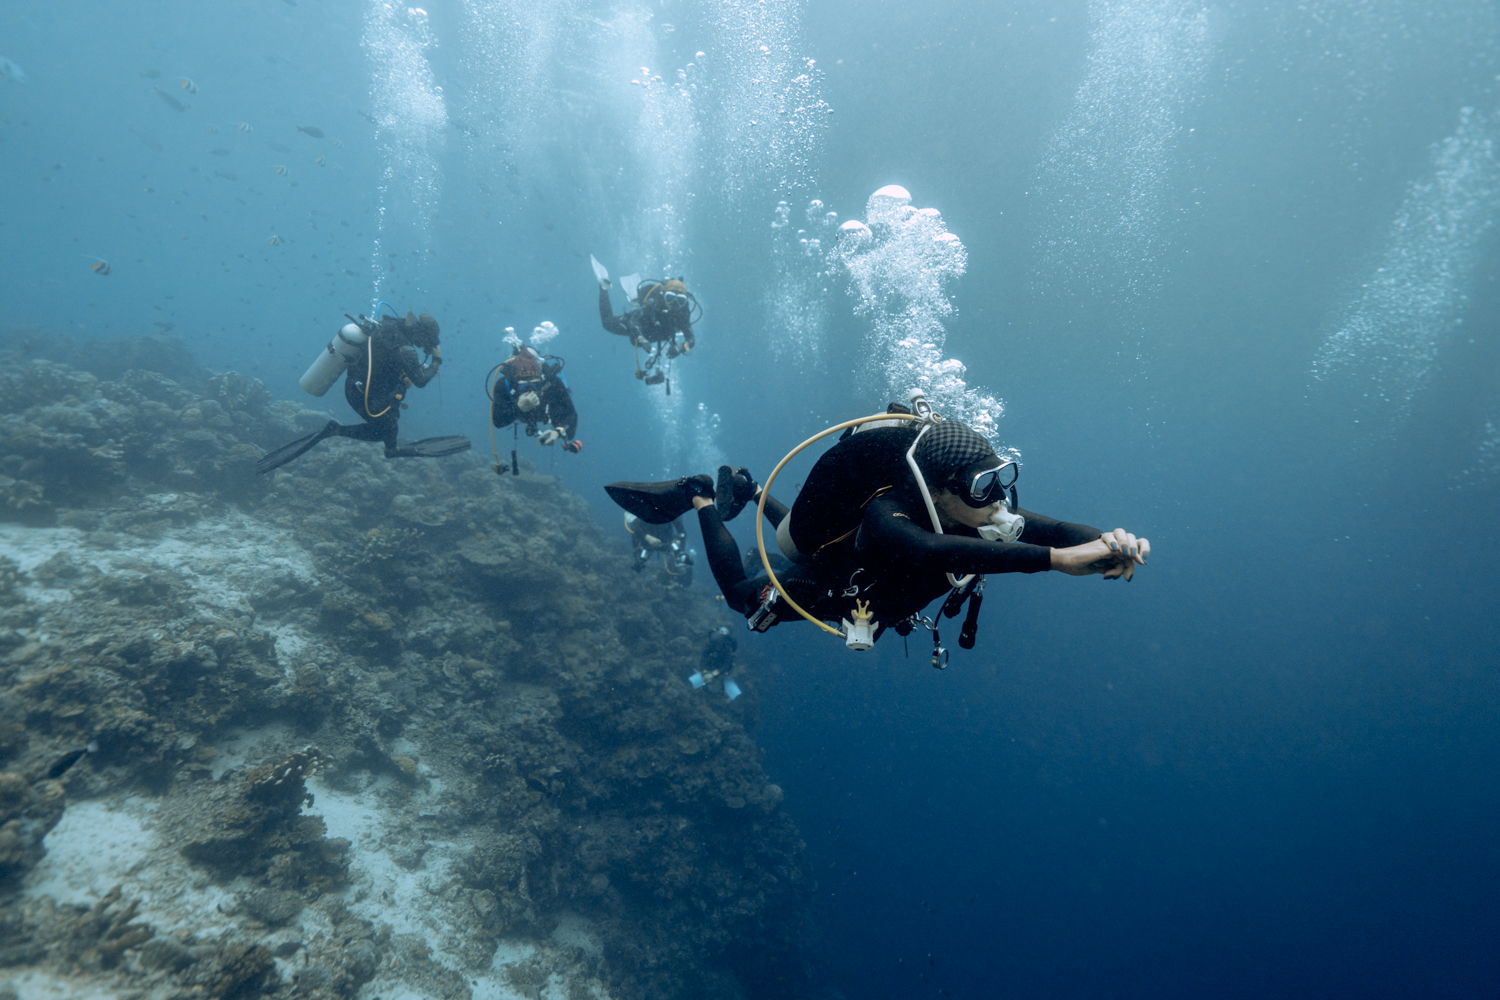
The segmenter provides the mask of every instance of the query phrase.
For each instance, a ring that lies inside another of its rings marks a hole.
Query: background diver
[[[1119,529],[1106,533],[1090,526],[1058,521],[1015,506],[1015,463],[997,456],[987,439],[958,421],[943,420],[925,427],[905,420],[894,426],[875,425],[846,437],[818,459],[791,509],[767,495],[764,513],[776,530],[776,545],[792,566],[777,574],[787,592],[813,616],[826,622],[849,618],[858,603],[866,604],[878,638],[888,625],[904,635],[916,624],[935,627],[919,613],[933,600],[951,591],[945,613],[955,615],[966,597],[972,602],[961,645],[972,646],[981,574],[1047,571],[1130,579],[1151,553],[1149,541]],[[758,631],[796,613],[780,604],[756,558],[752,576],[725,524],[761,493],[746,469],[724,466],[717,483],[704,474],[661,483],[615,483],[605,488],[618,505],[649,522],[666,522],[696,508],[710,567],[728,606],[752,619]],[[909,450],[933,500],[931,513],[907,460]],[[987,539],[1004,532],[1014,535],[1011,541]],[[941,534],[930,527],[934,513],[942,526]],[[977,576],[965,584],[948,575]]]
[[[661,581],[665,586],[687,588],[692,582],[694,554],[688,545],[687,531],[680,517],[663,525],[649,524],[627,511],[624,516],[624,525],[631,538],[635,570],[640,573],[659,553],[662,563]]]
[[[622,277],[622,288],[627,297],[627,311],[619,316],[614,316],[609,298],[611,283],[604,266],[591,257],[599,288],[599,307],[601,323],[608,332],[628,338],[637,351],[636,377],[651,386],[665,382],[670,395],[666,363],[691,351],[696,344],[692,327],[695,307],[701,318],[701,308],[680,278],[636,280],[635,276]],[[638,351],[643,348],[649,353],[643,365]]]
[[[565,361],[553,355],[542,355],[533,347],[514,343],[512,357],[492,369],[493,385],[486,388],[491,400],[491,422],[494,428],[503,428],[519,421],[525,424],[527,437],[537,437],[539,445],[550,446],[562,441],[564,451],[578,453],[583,445],[576,437],[578,417],[567,385],[561,374]],[[547,428],[538,433],[539,425]]]
[[[468,450],[472,444],[466,436],[449,436],[424,439],[404,445],[398,443],[399,417],[408,388],[426,386],[438,373],[442,361],[437,321],[429,314],[414,315],[410,312],[404,317],[385,315],[376,322],[362,316],[342,328],[300,381],[304,390],[321,397],[339,376],[347,372],[344,389],[347,403],[362,417],[362,424],[343,425],[332,419],[320,430],[263,456],[257,464],[257,473],[265,474],[297,458],[328,437],[339,436],[355,440],[384,442],[386,457],[440,457]],[[421,349],[429,358],[426,364],[420,362],[415,348]]]

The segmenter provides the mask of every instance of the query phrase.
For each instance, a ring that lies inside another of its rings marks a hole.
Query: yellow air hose
[[[394,403],[388,406],[378,414],[369,412],[369,392],[371,383],[373,379],[373,334],[367,336],[368,362],[367,378],[365,383],[364,402],[365,413],[371,419],[377,419],[390,411]],[[402,397],[398,394],[395,399],[399,400]]]
[[[763,485],[757,505],[756,528],[756,539],[762,564],[772,585],[789,606],[803,618],[836,637],[845,638],[844,633],[811,615],[792,599],[775,574],[769,562],[764,541],[764,509],[773,482],[788,462],[807,447],[828,436],[845,429],[872,422],[897,419],[920,422],[927,418],[913,414],[893,413],[883,413],[850,420],[833,426],[801,443],[781,460]]]

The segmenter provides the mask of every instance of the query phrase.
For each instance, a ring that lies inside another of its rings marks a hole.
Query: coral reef
[[[377,997],[747,998],[778,976],[776,991],[803,990],[811,883],[799,839],[747,733],[758,704],[753,676],[735,702],[692,689],[685,678],[705,662],[731,666],[735,650],[714,630],[731,622],[705,591],[640,588],[625,546],[594,527],[587,504],[546,475],[493,476],[474,455],[393,463],[368,444],[335,439],[268,478],[253,475],[258,455],[328,419],[235,374],[202,374],[173,353],[186,384],[137,367],[102,376],[49,356],[15,356],[0,377],[0,976],[25,998],[83,977],[93,995]],[[157,346],[127,346],[68,354],[70,360],[151,356]]]

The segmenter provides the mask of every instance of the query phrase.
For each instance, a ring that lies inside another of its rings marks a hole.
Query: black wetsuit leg
[[[776,500],[773,496],[766,496],[765,514],[766,518],[773,527],[779,527],[782,521],[790,511],[789,507]]]
[[[726,527],[714,506],[710,504],[698,509],[700,526],[711,572],[728,606],[741,614],[750,615],[759,605],[759,592],[770,582],[764,577],[748,578],[743,568],[739,546]]]
[[[357,425],[340,425],[338,435],[352,440],[371,441],[383,441],[387,455],[397,450],[398,430],[398,420],[389,413],[377,419]]]

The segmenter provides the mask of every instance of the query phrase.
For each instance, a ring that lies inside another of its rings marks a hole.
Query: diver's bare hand
[[[1120,528],[1105,534],[1097,540],[1072,547],[1052,549],[1051,569],[1071,575],[1102,575],[1107,579],[1132,579],[1136,564],[1144,565],[1150,550],[1149,539],[1139,539]]]

